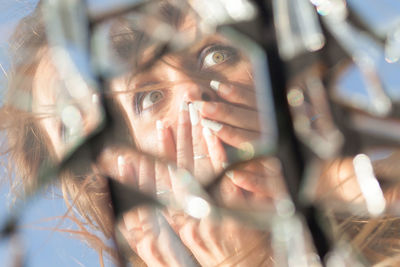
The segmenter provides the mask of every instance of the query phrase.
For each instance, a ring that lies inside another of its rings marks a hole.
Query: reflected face
[[[74,83],[75,76],[71,75],[64,81],[60,80],[60,76],[52,61],[51,53],[45,53],[37,69],[36,74],[33,80],[32,100],[32,111],[37,118],[40,126],[44,133],[46,133],[49,141],[48,147],[50,151],[56,159],[60,160],[66,152],[74,146],[78,141],[96,128],[101,118],[101,115],[98,103],[98,94],[94,92],[92,88],[82,82]]]
[[[49,57],[43,58],[38,67],[36,75],[33,84],[33,90],[32,94],[33,100],[32,109],[35,114],[38,114],[40,127],[47,133],[48,140],[50,141],[49,147],[51,151],[54,151],[56,157],[60,159],[64,152],[63,135],[61,128],[61,119],[57,116],[56,100],[58,93],[56,87],[58,76],[56,70]]]
[[[157,144],[156,121],[160,120],[170,129],[175,141],[179,110],[184,103],[190,103],[196,101],[209,101],[224,102],[210,86],[210,81],[215,80],[253,91],[251,68],[250,63],[238,49],[232,45],[229,40],[218,34],[214,34],[202,37],[188,49],[178,53],[170,53],[157,60],[151,67],[141,71],[124,75],[111,81],[110,89],[121,109],[121,113],[126,119],[127,125],[136,144],[139,149],[153,154],[157,153]],[[44,59],[40,65],[35,79],[33,96],[34,100],[34,112],[42,114],[54,114],[57,110],[56,103],[59,97],[63,97],[57,85],[58,75],[50,59]],[[66,128],[60,115],[55,116],[51,115],[40,120],[41,127],[45,130],[51,142],[51,146],[59,159],[65,151],[65,144]],[[183,33],[190,39],[200,35],[195,19],[188,14],[177,27],[178,33]],[[153,48],[149,47],[143,50],[143,57],[147,57]],[[90,118],[82,117],[83,124],[90,124]]]
[[[200,183],[207,183],[225,168],[228,161],[226,144],[238,149],[240,144],[249,143],[261,135],[250,61],[227,39],[218,34],[202,36],[192,15],[186,15],[176,27],[177,32],[196,40],[188,49],[163,55],[147,68],[136,68],[131,72],[110,81],[109,85],[110,94],[116,102],[129,130],[130,136],[139,150],[155,155],[162,156],[159,151],[160,143],[169,148],[174,156],[166,158],[176,162],[179,167],[191,171]],[[242,206],[265,209],[266,205],[272,206],[275,198],[282,198],[286,195],[281,182],[279,163],[266,161],[253,162],[234,170],[236,181],[228,172],[211,194],[220,204],[228,206]],[[192,189],[191,185],[181,184],[184,179],[177,179],[177,174],[167,166],[160,168],[159,163],[126,150],[122,151],[109,145],[99,157],[95,166],[108,176],[130,184],[145,192],[159,195],[165,191],[178,200],[185,190]],[[257,265],[269,257],[269,248],[266,236],[229,218],[225,218],[221,224],[221,228],[205,234],[218,236],[215,246],[223,248],[223,254],[215,258],[198,254],[201,250],[196,242],[189,242],[191,230],[181,232],[178,228],[189,229],[194,225],[188,220],[180,225],[178,215],[166,219],[184,244],[196,258],[202,266],[216,266],[239,251],[248,249],[248,244],[257,244],[261,252],[245,258],[253,262],[242,266]],[[63,88],[57,86],[58,75],[48,59],[38,68],[33,91],[34,112],[51,115],[39,121],[40,125],[48,135],[51,147],[59,159],[63,157],[68,140],[65,140],[65,120],[61,119],[57,112],[57,106],[63,96]],[[141,215],[132,210],[123,215],[123,222],[119,226],[130,245],[151,267],[151,260],[139,250],[141,240],[136,240],[134,234],[145,234],[145,229],[154,222],[141,221]],[[153,47],[143,47],[136,62],[147,61],[152,55]],[[179,203],[188,202],[184,211],[211,224],[209,230],[214,226],[204,218],[209,214],[193,215],[194,209],[186,198]],[[93,113],[80,112],[82,125],[90,125],[94,118],[84,115]],[[188,147],[179,158],[179,145]],[[197,122],[192,114],[198,114]],[[210,254],[220,251],[210,250]],[[194,231],[204,230],[197,227]],[[48,112],[47,107],[54,107]],[[66,101],[75,99],[67,97]],[[87,103],[92,103],[89,97]]]
[[[112,81],[112,90],[119,92],[128,90],[131,92],[117,95],[117,99],[129,123],[137,145],[140,150],[156,154],[156,120],[162,120],[164,127],[171,128],[175,141],[179,109],[186,103],[197,101],[223,101],[210,86],[211,80],[215,79],[222,80],[226,83],[234,84],[251,90],[252,82],[249,62],[244,59],[243,55],[224,38],[218,35],[207,37],[187,51],[178,55],[169,55],[164,57],[148,70],[137,75],[130,79],[125,77]]]

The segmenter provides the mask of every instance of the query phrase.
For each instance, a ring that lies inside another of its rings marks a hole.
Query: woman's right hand
[[[167,220],[185,245],[191,252],[202,266],[237,266],[266,265],[270,255],[270,251],[266,234],[245,226],[229,217],[225,217],[215,220],[207,216],[200,219],[193,218],[180,211],[169,209],[166,215]],[[185,169],[195,174],[195,178],[201,183],[223,170],[223,164],[227,161],[225,151],[219,138],[203,128],[193,114],[188,114],[195,112],[192,106],[186,107],[184,102],[179,114],[176,147],[170,131],[159,122],[157,127],[160,156],[170,160],[176,159],[177,165],[180,169]],[[232,203],[245,201],[245,196],[240,188],[235,185],[227,178],[220,187],[220,199],[228,205]],[[174,195],[185,202],[183,192],[190,192],[186,185],[182,184],[182,178],[171,167],[167,176],[169,177],[169,185]]]
[[[199,111],[201,115],[201,125],[208,128],[225,143],[233,147],[240,148],[243,144],[257,140],[261,135],[261,131],[258,105],[256,100],[257,96],[255,91],[250,86],[242,84],[233,84],[223,83],[214,80],[210,82],[210,86],[224,102],[202,101],[195,101],[194,105]]]
[[[208,151],[216,173],[220,173],[227,165],[226,157],[222,143],[227,144],[233,147],[240,149],[244,148],[243,145],[256,141],[262,137],[259,111],[256,99],[257,96],[255,90],[242,84],[235,84],[223,83],[216,81],[211,81],[210,86],[224,102],[195,102],[195,105],[199,111],[201,116],[201,125],[211,130],[212,135],[209,134],[204,136],[207,144],[207,149],[202,150]],[[246,197],[247,203],[241,203],[239,204],[262,206],[266,204],[272,204],[272,201],[287,197],[287,191],[282,174],[281,166],[279,160],[275,158],[269,157],[250,161],[245,164],[241,164],[227,173],[230,181],[237,187],[246,192]],[[201,138],[193,139],[194,147],[199,146],[195,143],[201,143]]]

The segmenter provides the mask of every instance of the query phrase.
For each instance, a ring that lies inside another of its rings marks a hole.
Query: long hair
[[[37,73],[38,66],[48,51],[48,47],[43,19],[39,3],[35,11],[20,21],[11,40],[11,50],[12,62],[8,87],[3,106],[0,110],[0,129],[6,132],[7,144],[2,152],[7,157],[9,164],[9,175],[13,178],[11,189],[16,197],[23,197],[25,192],[37,187],[37,176],[39,172],[41,162],[48,160],[56,162],[55,153],[49,145],[48,135],[38,125],[39,118],[32,111],[32,92],[33,81]],[[93,163],[90,167],[92,171],[90,175],[84,176],[79,176],[68,170],[62,173],[59,178],[59,183],[70,214],[66,213],[65,218],[71,216],[80,230],[79,235],[98,251],[100,256],[105,252],[116,257],[116,252],[102,241],[93,231],[100,231],[107,240],[114,234],[114,228],[112,216],[112,209],[106,181],[99,173]],[[372,262],[379,262],[388,257],[395,257],[400,248],[400,237],[397,233],[400,226],[397,218],[368,219],[349,216],[343,219],[328,215],[335,226],[333,232],[349,237]],[[172,19],[177,20],[172,8],[164,12]],[[78,210],[79,216],[71,212],[72,206]],[[141,260],[136,257],[134,261],[141,264]],[[374,250],[380,246],[379,251]],[[123,53],[124,47],[120,47]]]
[[[26,193],[38,187],[37,177],[42,163],[48,161],[57,162],[54,151],[49,145],[48,135],[37,125],[41,118],[32,112],[32,100],[33,80],[37,74],[38,66],[48,51],[45,30],[40,1],[34,12],[19,22],[10,41],[12,64],[9,73],[8,89],[5,96],[4,103],[0,111],[0,129],[5,131],[6,141],[2,148],[2,153],[7,158],[10,180],[11,190],[15,198],[24,198]],[[80,177],[67,170],[62,173],[54,184],[59,184],[65,201],[69,209],[63,218],[71,218],[77,225],[80,231],[73,231],[98,251],[100,256],[104,255],[103,251],[116,258],[116,252],[101,240],[110,239],[114,232],[114,227],[112,223],[112,216],[106,179],[95,173],[86,177]],[[99,238],[94,231],[102,232],[105,238]],[[78,210],[79,216],[72,211],[72,206]]]

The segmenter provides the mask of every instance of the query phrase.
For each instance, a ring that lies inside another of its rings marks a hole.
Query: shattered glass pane
[[[82,1],[42,0],[32,14],[20,21],[10,42],[10,70],[1,69],[8,80],[0,111],[2,175],[10,186],[1,188],[10,196],[9,212],[1,212],[1,232],[0,257],[15,265],[49,263],[53,265],[148,266],[323,266],[396,266],[398,261],[399,141],[399,85],[398,17],[391,7],[397,7],[392,0],[379,3],[379,10],[372,1],[318,0],[253,1],[239,0]]]

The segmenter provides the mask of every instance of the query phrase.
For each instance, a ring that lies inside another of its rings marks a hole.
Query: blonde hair
[[[47,42],[39,4],[35,11],[20,21],[11,39],[11,48],[12,64],[9,74],[9,82],[3,105],[0,111],[0,129],[6,132],[6,144],[3,144],[2,153],[7,158],[10,180],[10,187],[15,198],[24,198],[27,192],[38,188],[37,176],[40,170],[42,162],[51,161],[56,162],[54,150],[48,145],[49,141],[47,136],[38,124],[39,119],[32,112],[32,82],[37,72],[38,66],[46,52]],[[78,227],[79,231],[72,231],[92,246],[99,253],[101,265],[103,261],[102,256],[104,251],[113,257],[117,257],[116,251],[104,243],[93,231],[101,231],[106,239],[110,239],[114,233],[112,210],[106,179],[100,175],[93,174],[86,176],[79,176],[68,170],[60,174],[58,181],[65,201],[69,209],[62,218],[68,218],[74,221]],[[76,208],[80,215],[78,216],[72,212],[71,206]]]

